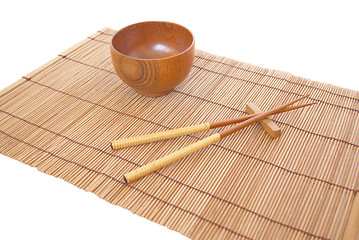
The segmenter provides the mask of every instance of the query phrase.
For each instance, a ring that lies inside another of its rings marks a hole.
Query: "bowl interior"
[[[134,58],[143,59],[155,59],[172,57],[185,51],[190,48],[194,40],[193,36],[189,30],[177,24],[165,22],[142,22],[124,28],[117,32],[112,39],[112,45],[114,49],[120,53]]]

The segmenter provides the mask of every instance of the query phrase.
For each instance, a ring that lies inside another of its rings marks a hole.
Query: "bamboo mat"
[[[86,191],[90,191],[109,202],[130,210],[139,215],[177,231],[192,239],[339,239],[356,235],[358,230],[359,206],[358,190],[359,186],[359,93],[354,91],[297,77],[285,72],[262,68],[197,50],[193,67],[188,79],[167,96],[156,98],[143,97],[121,82],[115,73],[110,60],[109,43],[114,30],[106,28],[94,34],[0,92],[0,153],[34,167],[43,172],[63,179]],[[258,124],[252,126],[129,185],[124,182],[122,175],[127,172],[207,136],[216,130],[112,152],[109,144],[111,140],[244,115],[245,103],[254,102],[263,110],[282,104],[305,94],[311,94],[308,101],[315,101],[319,103],[311,107],[278,115],[272,118],[282,129],[282,137],[271,139]]]

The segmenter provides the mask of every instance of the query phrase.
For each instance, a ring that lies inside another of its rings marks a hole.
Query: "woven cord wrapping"
[[[111,144],[113,149],[115,150],[128,147],[144,144],[158,141],[181,136],[187,135],[198,132],[205,131],[210,129],[210,127],[209,123],[202,123],[204,124],[200,124],[181,128],[165,131],[144,135],[128,138],[121,139],[112,141]]]
[[[172,153],[147,164],[125,174],[124,173],[124,178],[127,183],[130,183],[151,173],[178,160],[193,153],[214,143],[221,139],[220,134],[216,133],[195,143],[185,147]]]

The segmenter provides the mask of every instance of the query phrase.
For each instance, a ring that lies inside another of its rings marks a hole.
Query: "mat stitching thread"
[[[264,84],[259,83],[255,82],[249,80],[236,77],[211,70],[201,67],[194,65],[192,66],[195,67],[205,71],[220,75],[234,79],[241,81],[268,88],[277,90],[282,92],[294,94],[300,96],[305,96],[298,93],[290,91],[275,87]],[[345,109],[351,110],[354,111],[359,112],[359,110],[354,108],[343,106],[336,104],[330,103],[320,99],[316,99],[312,97],[308,97],[308,99],[314,100],[326,104],[339,107]],[[92,40],[104,43],[109,44],[108,42],[101,41],[97,39],[88,37],[91,41]],[[216,62],[206,58],[200,57],[196,55],[195,57],[205,59],[210,62]],[[266,75],[262,75],[265,76],[271,77],[273,76]],[[308,87],[310,86],[304,85]]]
[[[319,88],[314,86],[308,85],[301,83],[293,81],[291,81],[287,79],[279,77],[261,73],[257,72],[237,66],[227,63],[215,60],[206,58],[201,56],[195,56],[198,58],[212,62],[220,63],[220,64],[232,67],[238,69],[248,72],[263,76],[285,81],[289,83],[297,85],[314,89],[338,96],[354,100],[359,101],[359,99],[357,98],[341,94],[329,91],[329,90]],[[93,39],[94,41],[99,40],[97,39]]]
[[[208,222],[218,227],[231,232],[236,235],[249,239],[253,239],[251,238],[246,236],[219,224],[203,217],[197,214],[185,209],[173,204],[166,201],[157,197],[131,185],[123,182],[105,173],[94,170],[76,162],[67,159],[57,155],[49,151],[40,148],[25,141],[12,136],[4,131],[0,130],[1,133],[16,140],[34,148],[50,155],[66,162],[74,164],[91,172],[93,172],[97,174],[102,175],[108,178],[125,186],[127,186],[140,192],[146,195],[164,203],[170,206],[193,215],[204,221]],[[325,239],[324,237],[317,236],[309,233],[309,235]]]
[[[107,42],[91,37],[87,37],[88,39],[96,41],[107,44],[109,44],[111,43]]]
[[[293,174],[298,175],[309,178],[310,179],[319,181],[325,183],[351,191],[356,191],[353,189],[349,188],[342,185],[333,183],[326,180],[321,179],[317,178],[301,173],[296,172],[272,163],[250,155],[242,153],[233,149],[228,148],[217,144],[212,144],[212,145],[235,153],[256,160],[267,164]],[[158,125],[167,129],[173,129],[164,125],[153,122],[150,120],[143,119],[139,117],[125,113],[122,112],[117,110],[112,109],[102,105],[73,95],[53,88],[49,86],[42,84],[32,80],[32,79],[25,77],[23,77],[27,80],[34,83],[47,88],[75,98],[92,104],[97,106],[102,107],[108,110],[121,114],[141,120]],[[189,136],[196,139],[200,139],[201,138],[191,135],[187,135]]]
[[[269,77],[284,81],[297,85],[314,89],[338,96],[354,100],[359,101],[359,99],[354,97],[349,96],[332,92],[328,90],[319,88],[314,86],[307,85],[305,84],[292,81],[291,81],[287,79],[275,76],[264,74],[247,69],[234,65],[215,60],[209,59],[201,56],[197,56],[196,54],[196,57],[207,61],[219,63],[223,65],[230,66],[234,68],[239,69],[244,71],[249,72],[266,77]],[[111,43],[107,42],[94,38],[90,38],[91,40],[98,41],[104,43],[109,44]],[[96,31],[102,33],[105,35],[109,36],[113,36],[113,34],[108,34],[101,31]]]
[[[204,194],[214,198],[222,201],[228,204],[235,206],[252,214],[265,219],[269,221],[283,226],[312,236],[319,237],[304,230],[299,229],[290,225],[286,224],[270,218],[232,202],[228,200],[221,198],[203,190],[194,187],[178,181],[156,171],[155,173],[168,179],[180,184],[198,191]],[[108,153],[101,149],[82,143],[76,141],[70,138],[38,125],[31,122],[22,118],[16,116],[5,111],[0,109],[0,111],[25,122],[49,132],[53,134],[64,138],[79,145],[91,148],[98,151],[114,157],[119,158],[128,162],[137,165],[135,166],[140,166],[140,165],[122,157],[109,153]],[[92,169],[80,164],[77,164],[87,169],[95,172],[102,175],[109,176],[117,181],[121,181],[105,173]],[[16,139],[16,138],[7,134],[0,130],[2,132],[7,135]],[[42,150],[41,148],[34,146],[36,148]],[[19,140],[23,142],[27,144],[25,141]],[[34,145],[29,144],[28,145],[32,146]],[[49,151],[44,150],[49,153]],[[72,162],[74,161],[68,160]]]
[[[319,137],[323,137],[328,139],[335,140],[342,143],[356,147],[359,147],[359,145],[349,142],[345,140],[339,139],[321,134],[312,132],[295,126],[281,121],[272,119],[274,121],[278,123],[283,124],[296,129]],[[197,96],[182,92],[177,90],[173,90],[173,91],[181,94],[199,99],[208,102],[224,107],[237,111],[244,113],[246,113],[247,112],[219,103]],[[112,74],[116,75],[116,73],[109,70],[105,69],[85,63],[69,57],[62,55],[58,55],[61,57],[65,59],[67,59],[83,65],[108,72]],[[305,96],[300,94],[294,93],[299,96]],[[292,93],[285,90],[281,90],[290,93]],[[330,105],[332,104],[330,103],[326,103]]]
[[[52,153],[37,147],[27,143],[26,142],[11,136],[4,132],[0,130],[3,134],[8,135],[8,136],[26,144],[27,144],[35,148],[48,153],[63,160],[76,164],[90,171],[96,172],[96,173],[101,174],[101,172],[97,172],[96,170],[91,169],[84,166],[76,163],[69,160],[63,159],[60,157],[53,154]],[[109,178],[116,181],[116,182],[120,182],[122,185],[123,183],[116,179],[108,175],[104,174],[102,174]],[[144,194],[149,195],[154,198],[157,199],[156,197],[150,195],[143,191],[144,190],[136,189],[140,191],[140,192],[144,192]],[[66,136],[63,136],[54,132],[54,134],[67,138]],[[79,144],[87,146],[92,148],[92,147],[85,144],[79,143],[77,144]],[[101,70],[108,71],[105,69],[97,68]],[[81,99],[87,102],[91,102],[84,99]],[[233,230],[227,229],[226,230],[233,232]],[[154,124],[156,124],[156,123],[151,121],[148,121]],[[200,97],[197,97],[197,98],[206,100]],[[27,120],[19,118],[21,120],[27,121]],[[318,236],[313,235],[309,233],[309,234],[313,236],[318,237]],[[35,124],[33,125],[40,127],[42,127]],[[163,201],[165,200],[158,199],[159,201]],[[220,225],[218,223],[219,227],[224,227]],[[226,107],[231,108],[231,107],[224,105]],[[132,163],[136,165],[138,165],[138,164],[131,162]],[[147,121],[146,119],[142,119],[142,120]],[[123,113],[121,113],[127,115],[129,114]],[[99,150],[103,151],[104,150],[98,149]],[[199,216],[197,216],[200,218],[203,218]],[[111,72],[111,73],[113,72],[109,71],[107,72]],[[209,101],[211,100],[207,100],[205,101]],[[217,103],[221,105],[223,104]],[[13,116],[17,118],[19,117]],[[274,220],[268,219],[272,221]],[[208,221],[209,221],[212,223],[209,219]],[[1,110],[0,110],[0,111],[5,112]],[[33,123],[28,122],[31,124]],[[50,131],[51,133],[51,130],[47,130]],[[161,125],[159,124],[157,124],[157,125]],[[100,32],[102,31],[97,31]],[[192,96],[195,97],[197,96]],[[341,141],[343,140],[338,140]],[[176,207],[178,206],[173,206]],[[183,210],[186,211],[188,210]],[[93,65],[92,67],[94,67]],[[46,86],[45,84],[44,86]],[[233,109],[235,109],[234,107]],[[240,111],[239,109],[238,111]],[[242,110],[241,112],[243,112]],[[129,116],[131,116],[130,114]],[[284,124],[286,124],[285,122]],[[164,177],[166,177],[165,175]],[[165,203],[167,203],[166,201]],[[189,213],[191,213],[190,211]],[[205,218],[204,220],[206,220]],[[217,223],[213,223],[215,224]],[[284,223],[283,225],[285,225]],[[234,233],[236,233],[235,231]],[[246,237],[245,235],[244,237]]]
[[[293,94],[299,96],[303,96],[306,94],[301,94],[294,92],[271,86],[263,84],[240,78],[232,76],[222,73],[211,70],[201,67],[194,65],[192,66],[208,72],[209,72],[223,76],[241,81],[268,88],[277,90],[283,92]],[[309,96],[309,97],[306,98],[309,99],[326,104],[349,110],[357,112],[359,112],[359,110],[354,108],[343,106],[336,104],[327,102],[323,100],[314,98]]]
[[[106,69],[101,69],[100,67],[99,69],[106,71]],[[203,99],[199,97],[200,99]],[[152,123],[157,124],[153,122]],[[196,97],[195,95],[194,97]],[[227,108],[228,106],[226,106]],[[231,107],[229,107],[230,109]],[[111,71],[108,71],[111,72]],[[146,120],[144,119],[144,120]],[[314,235],[314,236],[316,236]],[[209,101],[209,100],[208,101]],[[224,105],[225,106],[225,105]],[[151,121],[150,121],[151,122]]]

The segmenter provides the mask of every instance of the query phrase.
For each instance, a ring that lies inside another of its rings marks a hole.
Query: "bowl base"
[[[138,93],[145,96],[152,97],[158,97],[166,95],[173,91],[175,89],[169,89],[171,90],[167,90],[159,92],[149,92],[138,90],[134,90]]]

